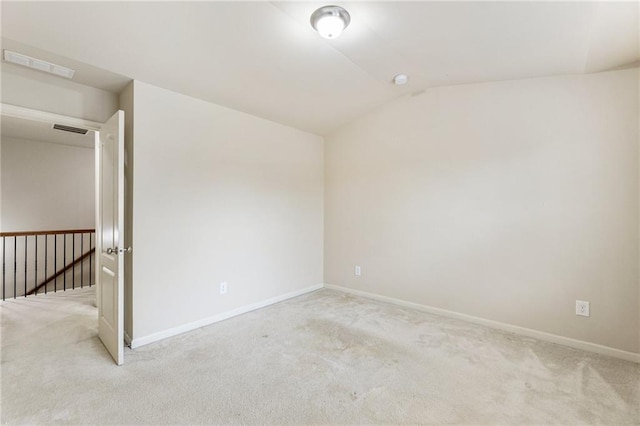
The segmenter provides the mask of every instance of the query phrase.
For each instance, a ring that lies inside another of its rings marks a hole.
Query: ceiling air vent
[[[4,60],[9,62],[27,67],[41,71],[47,72],[65,78],[72,79],[75,73],[75,70],[59,65],[18,53],[7,50],[4,50]]]
[[[69,126],[58,124],[54,124],[52,128],[58,130],[70,132],[84,135],[87,134],[88,130],[80,128]]]

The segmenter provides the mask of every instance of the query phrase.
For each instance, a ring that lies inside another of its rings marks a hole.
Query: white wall
[[[2,103],[89,120],[104,122],[113,115],[118,108],[118,95],[107,91],[80,84],[69,80],[5,63],[2,68],[1,78],[2,88],[0,99]]]
[[[94,150],[89,148],[7,137],[3,136],[0,143],[1,171],[0,197],[2,208],[0,212],[0,230],[6,232],[81,229],[95,228]],[[30,291],[47,278],[52,276],[75,258],[79,258],[96,241],[88,234],[65,235],[50,236],[28,237],[26,289]],[[17,272],[16,295],[24,295],[25,281],[24,270],[25,254],[24,237],[17,238],[14,245],[13,237],[7,237],[5,255],[8,262],[5,286],[5,297],[13,297],[13,269],[15,260]],[[84,263],[48,285],[48,291],[89,284],[89,258]],[[34,270],[36,258],[40,267],[36,274]],[[36,237],[39,250],[36,257]],[[65,238],[67,243],[65,257],[64,244]],[[45,263],[45,244],[47,254]]]
[[[18,139],[3,138],[1,146],[1,192],[2,206],[0,226],[3,232],[95,228],[94,150],[89,148]]]
[[[638,69],[590,75],[557,77],[433,88],[418,96],[401,98],[345,126],[326,138],[325,166],[325,283],[333,284],[630,351],[639,352],[638,220],[639,216],[639,140]],[[591,318],[575,316],[575,299],[591,301]],[[362,265],[362,277],[354,277],[354,265]]]
[[[133,337],[134,341],[177,327],[267,299],[321,284],[323,280],[323,142],[321,137],[139,82],[134,81],[134,150],[135,164],[133,182]],[[228,281],[228,293],[220,296],[218,286],[221,281]]]

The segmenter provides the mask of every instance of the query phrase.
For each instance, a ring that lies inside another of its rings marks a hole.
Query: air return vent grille
[[[75,73],[75,70],[59,65],[25,55],[20,53],[4,50],[4,60],[12,63],[53,74],[65,78],[72,79]]]
[[[53,129],[70,132],[84,135],[87,134],[88,130],[80,128],[69,126],[58,124],[53,124]]]

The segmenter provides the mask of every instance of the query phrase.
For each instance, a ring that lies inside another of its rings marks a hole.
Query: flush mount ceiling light
[[[407,84],[408,80],[408,76],[405,74],[397,74],[393,79],[393,83],[396,85],[403,85]]]
[[[27,67],[41,71],[47,72],[65,78],[72,79],[75,73],[75,70],[38,59],[34,58],[18,53],[7,50],[4,50],[4,60],[9,62]]]
[[[310,21],[313,28],[324,38],[331,39],[338,37],[342,32],[350,24],[350,15],[345,9],[339,6],[330,5],[319,8],[311,15]]]

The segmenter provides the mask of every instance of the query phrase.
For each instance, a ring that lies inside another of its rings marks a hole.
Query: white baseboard
[[[634,362],[640,363],[640,354],[566,337],[496,321],[429,306],[406,301],[394,298],[334,285],[324,284],[325,288],[368,298],[418,310],[432,314],[465,321],[486,326],[492,328],[566,346]]]
[[[323,284],[319,284],[299,290],[298,290],[238,308],[230,311],[172,328],[159,332],[154,333],[143,337],[130,340],[131,348],[134,349],[160,340],[174,336],[205,326],[212,324],[265,307],[280,302],[308,293],[318,290],[323,288]]]

